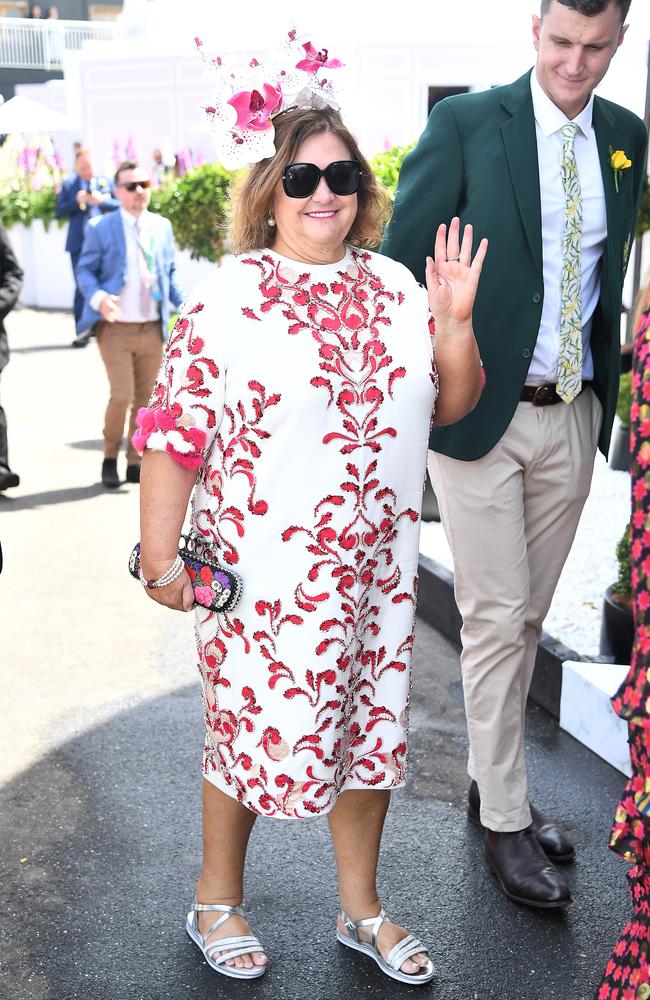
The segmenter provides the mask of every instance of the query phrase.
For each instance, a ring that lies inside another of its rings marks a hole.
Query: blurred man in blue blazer
[[[84,307],[77,328],[78,335],[86,338],[95,333],[109,381],[110,395],[105,417],[102,481],[109,488],[120,486],[117,458],[124,432],[127,410],[131,408],[126,449],[127,463],[126,482],[139,483],[140,457],[131,443],[138,408],[146,406],[160,365],[171,305],[178,309],[185,297],[175,277],[175,248],[171,225],[167,219],[147,211],[151,196],[151,182],[147,171],[134,161],[125,161],[118,167],[115,177],[115,191],[121,210],[89,222],[77,268],[78,283],[84,298]]]
[[[90,219],[102,215],[119,208],[119,202],[113,195],[112,184],[106,176],[95,175],[89,149],[80,147],[75,158],[75,173],[64,180],[56,204],[56,213],[59,218],[69,217],[70,221],[65,248],[69,252],[75,283],[74,312],[75,326],[80,321],[83,305],[83,298],[78,287],[77,276],[77,264],[81,252],[85,227]],[[86,345],[87,339],[76,338],[71,346],[79,347]]]

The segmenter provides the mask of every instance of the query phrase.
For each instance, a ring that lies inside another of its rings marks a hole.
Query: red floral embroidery
[[[409,674],[415,615],[418,513],[412,497],[420,491],[426,457],[426,431],[437,378],[428,345],[425,302],[413,284],[411,293],[387,287],[380,273],[398,266],[373,255],[354,251],[339,268],[294,274],[270,252],[227,263],[211,308],[193,307],[176,324],[146,419],[149,447],[173,446],[180,456],[203,461],[195,493],[193,522],[228,564],[240,564],[245,593],[234,615],[198,614],[197,640],[204,693],[205,731],[204,773],[253,811],[269,816],[302,817],[326,812],[344,787],[394,788],[405,780],[409,699]],[[248,290],[235,307],[240,326],[227,332],[226,354],[211,351],[212,328],[226,299],[232,317],[231,281]],[[290,436],[302,433],[297,405],[304,408],[314,450],[314,467],[295,464]],[[403,469],[401,435],[412,433],[413,420],[422,422],[420,467]],[[313,479],[327,485],[304,504],[302,486]],[[414,386],[420,394],[422,412],[410,408]],[[277,357],[286,353],[286,375],[278,374]],[[269,564],[263,539],[269,542],[278,566]],[[190,431],[204,433],[204,440],[191,440]]]

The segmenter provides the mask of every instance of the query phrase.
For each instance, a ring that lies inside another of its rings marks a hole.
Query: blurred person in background
[[[79,289],[77,274],[77,267],[82,246],[84,231],[89,220],[117,209],[120,203],[114,196],[110,180],[106,176],[95,173],[90,150],[82,146],[77,150],[75,158],[75,172],[63,181],[61,190],[57,198],[55,211],[59,218],[70,218],[65,248],[69,254],[75,282],[74,311],[75,326],[80,322],[83,306],[83,297]],[[77,337],[72,343],[73,348],[86,346],[87,338]]]
[[[165,178],[170,172],[171,168],[164,161],[162,150],[158,148],[153,150],[152,158],[153,160],[152,176],[155,184],[159,186],[164,182]]]
[[[22,285],[23,273],[12,250],[6,230],[0,225],[0,373],[9,361],[9,348],[7,335],[4,326],[4,319],[16,304]],[[8,443],[6,413],[0,404],[0,492],[19,485],[19,476],[11,470],[8,457]]]
[[[127,452],[126,482],[139,483],[141,458],[131,441],[138,409],[146,406],[160,365],[171,304],[177,309],[185,298],[175,276],[175,248],[170,221],[147,211],[151,197],[151,182],[148,172],[135,161],[123,161],[115,174],[115,192],[121,210],[92,220],[87,227],[77,269],[79,285],[85,301],[78,327],[79,336],[89,337],[94,332],[109,381],[110,393],[104,424],[104,456],[101,474],[103,485],[115,489],[121,482],[117,469],[117,458],[122,441],[127,413],[130,407]]]

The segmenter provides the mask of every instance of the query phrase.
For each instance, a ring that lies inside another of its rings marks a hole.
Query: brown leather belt
[[[539,386],[531,386],[525,385],[522,390],[520,397],[520,401],[531,402],[536,406],[541,406],[554,405],[563,401],[557,393],[555,384],[544,384]],[[581,391],[592,384],[590,381],[583,381],[581,387]]]

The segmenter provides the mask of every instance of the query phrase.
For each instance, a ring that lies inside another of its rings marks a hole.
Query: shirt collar
[[[120,213],[124,224],[135,228],[135,224],[139,222],[141,231],[145,229],[147,225],[147,220],[148,212],[145,210],[138,219],[132,214],[120,207]]]
[[[535,119],[543,134],[548,137],[561,130],[570,119],[555,105],[544,91],[538,81],[535,68],[533,68],[530,82],[534,113]],[[594,130],[592,125],[594,97],[592,93],[586,106],[573,120],[578,125],[579,131],[588,138]]]

